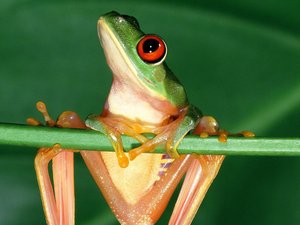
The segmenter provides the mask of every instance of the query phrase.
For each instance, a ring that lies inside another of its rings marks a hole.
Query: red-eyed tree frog
[[[133,17],[119,14],[114,11],[101,16],[98,22],[98,34],[109,66],[113,74],[113,82],[106,102],[103,111],[100,115],[89,115],[84,124],[75,112],[64,112],[55,123],[47,113],[45,105],[41,102],[36,103],[38,110],[42,112],[48,125],[53,126],[79,128],[90,128],[106,135],[113,145],[115,152],[80,151],[83,158],[98,186],[112,210],[121,224],[154,224],[160,218],[181,178],[186,174],[184,182],[172,215],[169,224],[191,224],[194,217],[210,185],[217,174],[225,156],[199,155],[179,155],[176,149],[186,134],[192,131],[202,136],[213,135],[220,135],[220,140],[226,141],[226,132],[219,130],[216,120],[212,117],[202,115],[201,111],[189,103],[184,88],[168,67],[165,61],[167,54],[167,46],[163,39],[156,35],[142,33],[138,21]],[[53,148],[41,148],[36,158],[35,163],[47,224],[74,224],[73,158],[72,150],[67,151],[56,144]],[[121,135],[127,135],[138,140],[142,145],[125,153],[122,146]],[[48,162],[53,158],[54,192],[48,172]],[[158,154],[148,153],[154,151],[157,146],[165,148],[167,154]],[[145,133],[151,133],[155,135],[152,139],[146,138]],[[28,119],[30,124],[40,125],[36,120]]]

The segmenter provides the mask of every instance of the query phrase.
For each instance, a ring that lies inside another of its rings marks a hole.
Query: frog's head
[[[151,95],[159,98],[163,100],[167,100],[174,105],[181,106],[186,104],[185,92],[182,86],[164,62],[167,54],[167,47],[164,41],[157,35],[148,35],[141,31],[138,21],[133,17],[125,15],[121,15],[116,12],[110,12],[99,18],[98,25],[98,32],[101,43],[104,50],[107,61],[115,77],[122,82],[132,86],[135,85],[150,91]]]

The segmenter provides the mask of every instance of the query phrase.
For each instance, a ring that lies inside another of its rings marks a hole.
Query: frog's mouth
[[[101,17],[98,21],[98,33],[101,44],[104,50],[105,56],[108,64],[114,75],[118,77],[118,79],[127,80],[129,79],[136,82],[137,72],[136,70],[122,46],[112,29],[106,22],[104,18]],[[120,15],[120,21],[122,18]]]

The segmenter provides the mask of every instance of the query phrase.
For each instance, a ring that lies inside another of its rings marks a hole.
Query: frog
[[[37,107],[44,117],[47,125],[69,128],[91,129],[105,135],[111,143],[116,152],[102,152],[87,150],[65,150],[60,145],[40,149],[36,157],[35,166],[42,197],[47,224],[74,224],[74,199],[73,180],[64,188],[60,183],[67,178],[54,178],[54,192],[52,187],[47,169],[50,160],[60,158],[61,162],[57,168],[53,168],[53,173],[61,173],[72,169],[72,161],[70,167],[63,167],[69,164],[63,154],[80,153],[97,185],[118,220],[122,224],[154,224],[159,220],[176,188],[185,174],[184,181],[172,214],[168,224],[191,224],[207,191],[217,174],[225,157],[224,155],[201,155],[193,154],[181,155],[177,150],[180,143],[187,134],[192,133],[201,137],[217,135],[220,141],[225,142],[229,133],[220,129],[217,121],[211,116],[203,115],[201,111],[189,102],[185,88],[167,65],[166,61],[168,51],[166,42],[158,35],[143,32],[136,18],[113,11],[102,15],[97,23],[98,35],[108,65],[113,75],[111,88],[101,113],[89,115],[84,122],[75,112],[67,111],[61,114],[57,121],[51,119],[43,102],[38,102]],[[123,149],[122,140],[122,135],[126,135],[137,140],[140,145],[128,151]],[[56,197],[56,189],[71,190],[59,195],[63,198],[68,195],[64,201]],[[32,119],[27,122],[33,125],[41,125],[36,120]],[[165,153],[154,153],[158,147],[165,149]],[[242,136],[252,136],[250,132],[243,132]],[[60,211],[56,208],[65,209]]]

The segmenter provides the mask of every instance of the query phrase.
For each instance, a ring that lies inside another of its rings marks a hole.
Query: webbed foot
[[[253,132],[249,131],[244,131],[236,133],[230,133],[227,131],[219,128],[219,127],[218,123],[214,117],[210,116],[203,116],[200,121],[194,132],[194,134],[200,134],[198,135],[202,138],[206,138],[210,136],[218,136],[218,140],[221,142],[226,142],[229,135],[230,136],[237,136],[250,137],[254,137],[255,135]]]

